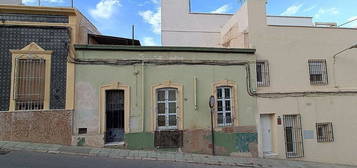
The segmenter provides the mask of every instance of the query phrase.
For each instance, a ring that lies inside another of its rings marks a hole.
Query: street
[[[224,166],[220,166],[199,164],[193,164],[178,162],[161,161],[139,160],[113,159],[98,157],[94,157],[70,155],[42,153],[22,151],[12,151],[8,153],[0,153],[0,168],[99,168],[97,167],[104,168],[186,168],[190,167],[197,168],[224,168]],[[227,168],[230,167],[231,166],[226,166]]]

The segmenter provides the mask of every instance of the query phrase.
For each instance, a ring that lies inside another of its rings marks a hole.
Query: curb
[[[156,153],[155,157],[151,157],[145,152],[146,157],[139,156],[141,151],[136,151],[133,153],[129,153],[133,151],[116,149],[92,148],[86,148],[66,146],[61,147],[56,150],[50,149],[44,147],[39,144],[42,147],[19,147],[23,144],[19,143],[10,142],[12,143],[7,143],[2,145],[0,149],[0,156],[2,151],[7,151],[8,154],[11,150],[16,151],[25,151],[55,154],[73,155],[80,156],[99,157],[115,159],[141,160],[160,161],[166,161],[177,162],[197,164],[213,165],[224,166],[236,166],[252,168],[256,168],[257,166],[245,164],[233,163],[226,163],[219,161],[211,161],[213,160],[203,161],[201,158],[199,162],[192,159],[189,159],[190,155],[189,154],[186,158],[183,154],[180,160],[174,157],[170,157],[160,158]],[[87,149],[89,152],[80,152],[66,151],[62,149]],[[204,155],[196,155],[205,158],[209,159]],[[121,154],[125,152],[125,155]],[[162,154],[167,154],[165,153],[159,153]],[[37,145],[36,143],[32,145]],[[94,150],[96,152],[91,152]]]

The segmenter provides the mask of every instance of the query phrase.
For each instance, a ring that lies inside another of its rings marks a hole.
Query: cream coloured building
[[[162,0],[162,42],[164,46],[190,46],[244,48],[256,48],[257,66],[257,84],[258,88],[256,91],[258,111],[256,118],[259,138],[259,156],[273,158],[288,159],[357,165],[357,136],[354,132],[357,127],[357,114],[355,110],[357,106],[357,77],[355,73],[357,69],[357,49],[349,48],[357,43],[357,29],[337,27],[333,24],[313,23],[312,18],[306,17],[266,16],[266,0],[248,0],[234,15],[220,14],[194,13],[190,12],[189,0]],[[343,49],[347,50],[339,54]]]

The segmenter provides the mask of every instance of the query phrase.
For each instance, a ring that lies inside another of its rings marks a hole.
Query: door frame
[[[129,85],[124,85],[118,82],[114,82],[111,84],[105,85],[100,88],[100,93],[99,108],[100,106],[99,114],[99,118],[100,118],[99,122],[99,126],[98,133],[104,136],[102,137],[105,138],[106,124],[106,91],[109,90],[123,90],[124,92],[124,132],[125,134],[130,133],[129,121],[130,119],[130,108],[131,110],[130,101],[130,89]],[[103,141],[105,141],[104,138]]]
[[[302,118],[300,114],[290,114],[288,115],[283,115],[283,125],[285,149],[286,158],[300,158],[304,157],[304,141],[302,125]],[[292,137],[293,152],[289,152],[287,151],[288,145],[287,140],[286,129],[287,127],[291,127]],[[292,122],[293,123],[288,123],[288,121]]]
[[[276,118],[277,114],[273,112],[258,112],[258,114],[256,114],[256,123],[257,127],[258,141],[258,156],[262,158],[264,158],[265,157],[263,151],[263,143],[262,132],[261,119],[261,115],[270,115],[272,120],[271,119],[272,123],[272,156],[274,155],[278,155],[276,154],[277,150],[276,147],[276,142],[274,142],[278,139],[274,138],[274,137],[277,132],[277,127],[274,123],[278,122],[277,121]]]

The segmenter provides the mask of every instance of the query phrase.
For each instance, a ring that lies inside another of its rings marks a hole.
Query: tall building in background
[[[357,69],[357,51],[352,49],[357,47],[352,45],[357,44],[357,29],[337,27],[335,23],[313,23],[312,17],[272,16],[266,16],[266,0],[250,0],[245,2],[240,9],[234,14],[191,13],[189,6],[189,0],[162,0],[162,42],[164,46],[226,47],[231,48],[252,48],[256,49],[257,90],[255,94],[257,98],[257,106],[256,123],[258,132],[259,156],[277,158],[357,165],[356,157],[357,153],[357,135],[353,133],[357,125],[356,121],[357,77],[355,73]],[[347,48],[351,49],[336,55],[341,51]],[[244,111],[237,111],[239,116]]]
[[[22,4],[22,0],[0,0],[0,4],[13,5],[21,5]]]

